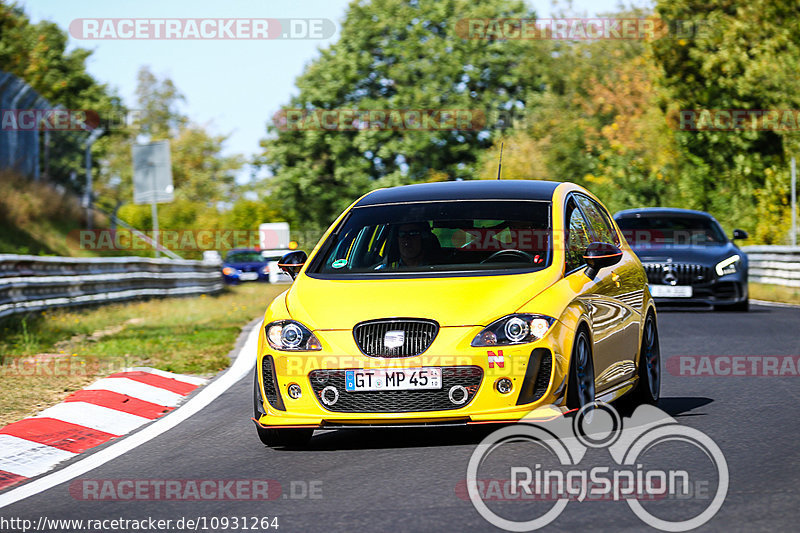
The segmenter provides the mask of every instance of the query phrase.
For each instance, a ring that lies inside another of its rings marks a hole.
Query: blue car
[[[268,258],[265,258],[259,250],[249,249],[233,249],[228,252],[222,265],[222,271],[225,282],[232,284],[249,281],[258,281],[269,282],[269,274],[270,270]]]

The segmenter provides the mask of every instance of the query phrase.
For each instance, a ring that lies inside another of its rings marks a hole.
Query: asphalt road
[[[267,449],[258,441],[250,418],[252,381],[249,375],[221,396],[195,418],[85,475],[82,479],[103,480],[134,479],[186,480],[191,479],[267,479],[279,482],[283,491],[272,501],[84,501],[71,496],[67,482],[0,510],[0,518],[25,518],[37,522],[39,517],[89,519],[171,519],[206,517],[278,517],[279,531],[395,531],[494,530],[471,505],[457,494],[456,487],[465,479],[467,464],[476,444],[487,432],[430,430],[332,431],[318,434],[306,449]],[[798,377],[679,376],[664,370],[661,407],[681,424],[701,431],[713,439],[724,453],[731,476],[726,501],[715,517],[698,530],[752,531],[793,530],[800,521],[800,390]],[[660,310],[659,323],[663,360],[682,355],[772,356],[800,355],[800,309],[754,305],[750,314]],[[648,528],[624,502],[583,502],[571,502],[546,530],[641,531]],[[687,449],[656,448],[649,454],[652,462],[699,472],[709,469],[708,459]],[[499,503],[495,508],[517,519],[535,516],[534,503]],[[699,490],[697,501],[657,503],[672,506],[663,515],[700,508],[703,500]],[[610,460],[605,450],[590,450],[582,464],[610,465]],[[538,461],[532,449],[507,452],[516,459]]]

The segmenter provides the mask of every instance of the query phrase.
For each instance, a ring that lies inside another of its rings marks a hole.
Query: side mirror
[[[592,242],[587,248],[583,256],[583,258],[587,266],[585,273],[590,279],[594,279],[597,273],[603,268],[617,264],[622,259],[622,251],[616,246],[612,244],[601,242]]]
[[[289,275],[294,280],[307,260],[307,255],[302,249],[285,254],[278,263],[278,267]]]
[[[739,229],[734,229],[733,234],[733,240],[741,240],[748,239],[749,236],[747,232],[743,230]]]

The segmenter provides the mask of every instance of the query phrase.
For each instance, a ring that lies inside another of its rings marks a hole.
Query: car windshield
[[[231,263],[259,262],[266,262],[260,252],[254,251],[239,251],[229,253],[226,257],[226,262]]]
[[[355,274],[380,276],[406,273],[504,271],[531,271],[549,266],[551,253],[550,224],[550,203],[543,201],[489,200],[456,201],[418,202],[358,207],[353,209],[339,226],[326,240],[309,269],[309,273],[343,276]]]
[[[680,245],[717,245],[726,243],[727,239],[724,233],[717,223],[709,218],[694,216],[690,217],[672,215],[662,216],[622,217],[616,221],[630,245],[634,247],[650,247]]]

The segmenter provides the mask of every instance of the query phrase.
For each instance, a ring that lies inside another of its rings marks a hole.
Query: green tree
[[[79,47],[67,51],[68,35],[55,24],[47,21],[32,24],[21,7],[0,3],[0,70],[12,73],[25,81],[53,106],[59,105],[67,109],[90,111],[103,122],[112,117],[124,116],[125,109],[119,97],[104,84],[99,83],[86,71],[86,62],[93,52]],[[83,169],[82,165],[83,143],[87,134],[80,132],[54,132],[50,134],[48,178],[71,187],[82,187]],[[68,178],[74,170],[80,177],[80,184],[73,184]],[[95,156],[102,156],[102,144],[92,149]]]
[[[236,199],[235,172],[244,164],[242,156],[225,156],[221,153],[227,137],[223,135],[212,135],[204,127],[194,124],[188,124],[180,130],[171,143],[173,179],[177,197],[185,199],[208,206],[221,202],[229,202]]]
[[[227,156],[222,154],[227,136],[210,134],[204,126],[191,123],[178,107],[184,98],[171,79],[154,75],[147,67],[142,67],[138,74],[136,119],[124,130],[126,135],[104,140],[106,156],[102,164],[101,186],[110,209],[119,210],[123,204],[130,202],[133,194],[132,144],[140,137],[156,140],[169,139],[170,145],[173,180],[175,188],[175,202],[159,207],[159,226],[164,229],[212,229],[219,226],[218,204],[229,204],[235,201],[239,194],[235,181],[235,173],[244,163],[240,155]],[[120,211],[121,218],[137,227],[145,229],[153,226],[149,206],[127,206]],[[208,215],[209,208],[214,212],[213,216]]]
[[[497,112],[523,108],[540,86],[535,67],[542,52],[538,41],[523,40],[471,39],[463,32],[466,19],[534,16],[521,0],[493,0],[477,3],[464,0],[421,2],[414,0],[375,0],[371,2],[351,2],[337,43],[324,50],[296,81],[299,92],[284,109],[335,110],[422,110],[465,109],[485,113],[489,121]],[[474,179],[479,153],[492,144],[492,126],[442,131],[411,131],[403,129],[365,129],[356,131],[282,130],[272,124],[267,127],[272,136],[262,142],[264,154],[257,160],[275,175],[268,183],[273,197],[294,223],[325,226],[354,199],[374,188],[435,179]],[[524,65],[529,76],[521,76]]]
[[[178,89],[170,78],[165,76],[160,78],[153,73],[147,66],[141,66],[137,74],[137,86],[136,91],[137,115],[136,128],[138,134],[153,140],[169,139],[188,124],[188,118],[180,111],[180,105],[185,101],[185,97]]]
[[[731,109],[767,110],[772,109],[798,109],[800,105],[800,79],[796,73],[800,58],[800,14],[794,1],[756,0],[740,3],[723,0],[677,0],[658,2],[656,10],[664,19],[690,21],[699,31],[693,38],[656,40],[651,45],[656,64],[661,70],[660,82],[669,98],[667,112],[674,127],[679,130],[679,111],[690,109],[726,110]],[[682,152],[681,160],[685,163],[680,184],[690,205],[714,212],[728,228],[734,226],[756,231],[756,239],[768,242],[779,242],[784,234],[788,217],[787,200],[787,156],[797,154],[797,125],[792,130],[780,131],[677,131],[676,138]]]

